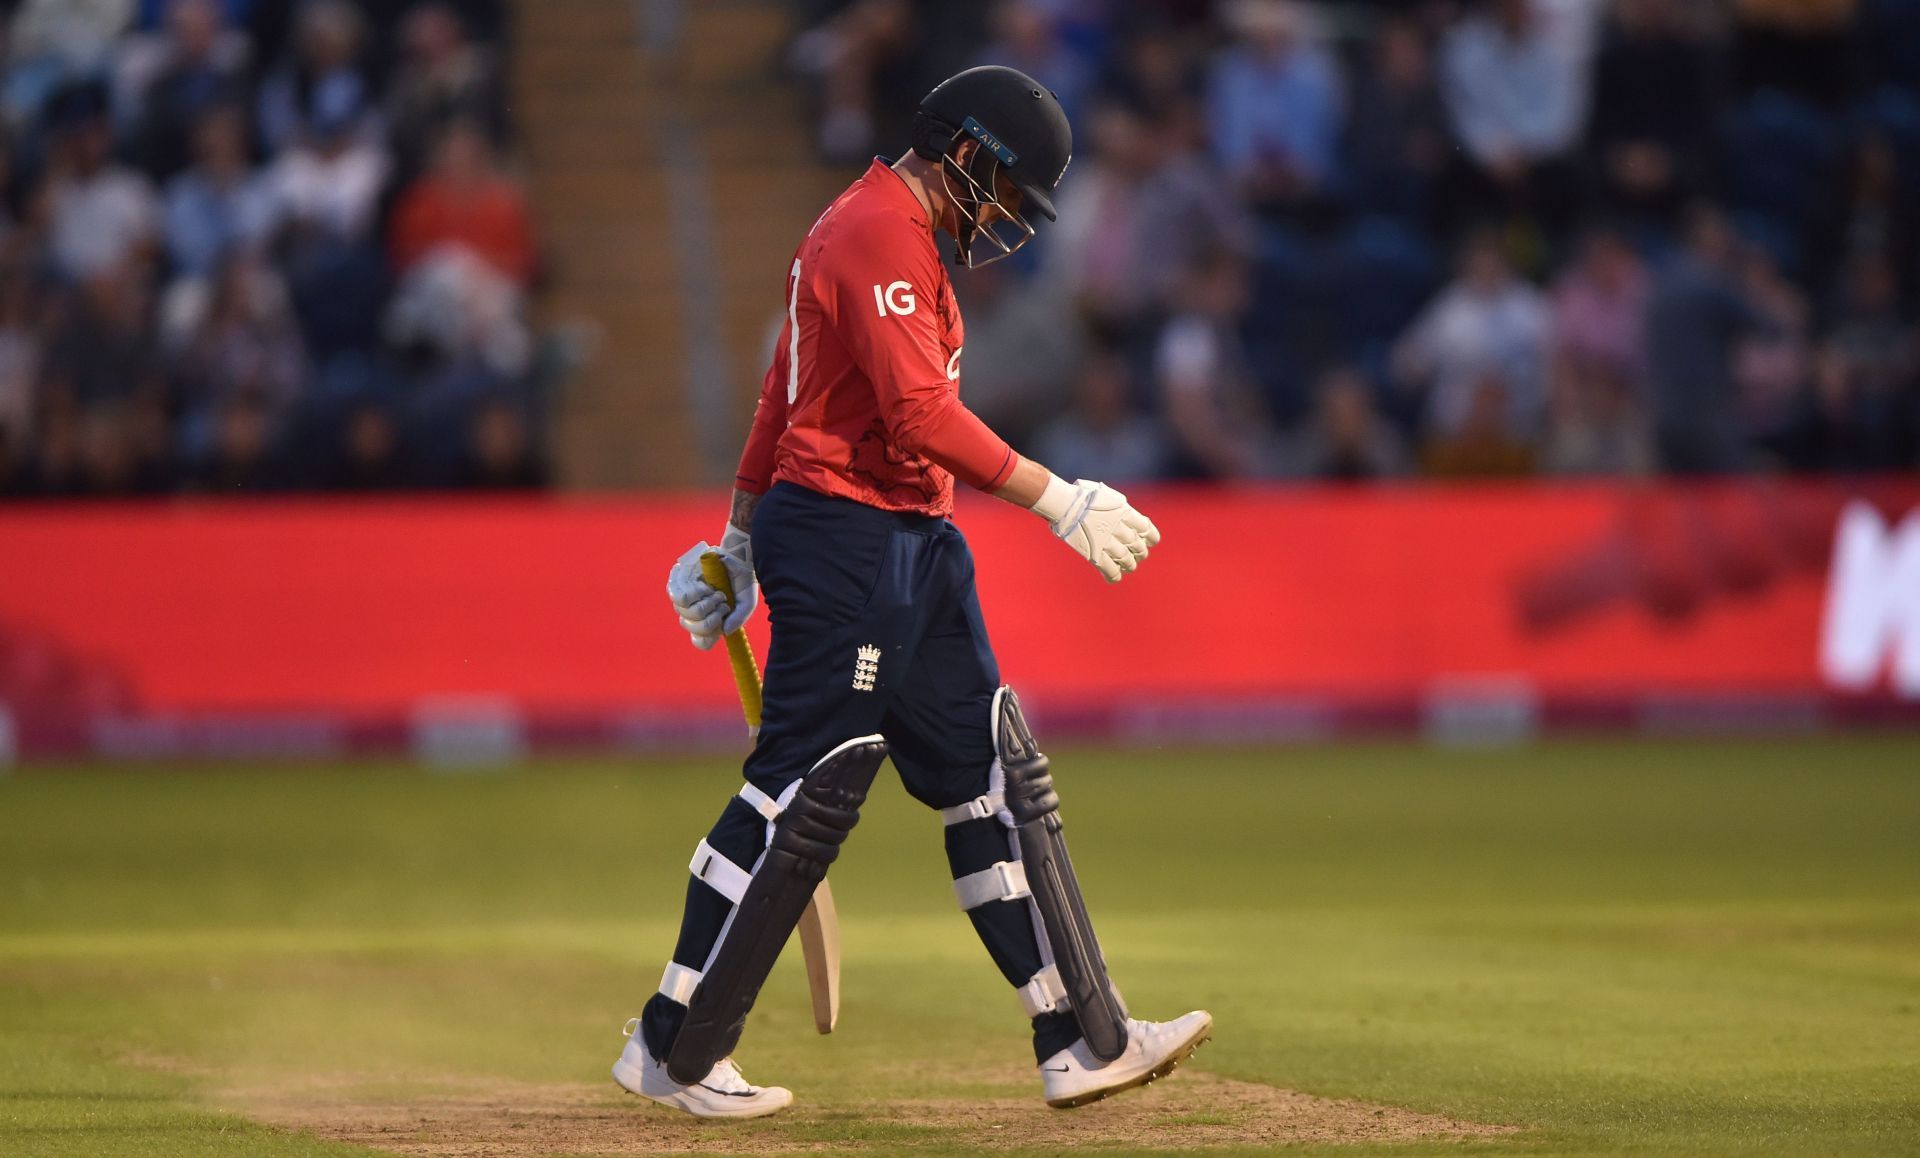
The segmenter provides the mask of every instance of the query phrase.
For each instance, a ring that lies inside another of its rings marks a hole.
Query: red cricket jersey
[[[864,175],[825,210],[796,251],[787,276],[787,314],[736,477],[739,487],[758,495],[778,479],[883,509],[950,515],[954,477],[986,491],[1004,485],[1018,461],[1012,449],[958,401],[958,378],[964,331],[950,281],[923,208],[901,178],[877,158]]]

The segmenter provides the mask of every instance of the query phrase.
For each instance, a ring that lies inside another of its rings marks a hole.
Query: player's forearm
[[[970,487],[996,493],[1005,483],[1020,458],[1009,445],[951,394],[913,401],[894,410],[888,428],[899,449],[924,456]]]
[[[740,489],[757,494],[765,492],[772,483],[778,442],[787,425],[784,388],[771,385],[765,388],[755,410],[752,426],[736,471],[736,482]]]
[[[743,489],[736,489],[733,494],[732,503],[728,523],[733,527],[747,533],[751,532],[753,515],[760,501],[763,496]]]
[[[1057,476],[1041,463],[1023,456],[1016,456],[1017,462],[1007,483],[994,491],[995,496],[1039,515],[1051,524],[1065,517],[1078,492],[1077,486]]]
[[[1025,509],[1031,509],[1040,500],[1053,476],[1049,469],[1033,460],[1020,455],[1008,481],[992,493],[996,497]]]

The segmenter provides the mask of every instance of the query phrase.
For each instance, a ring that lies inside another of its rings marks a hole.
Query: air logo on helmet
[[[1003,164],[1010,167],[1016,163],[1018,155],[1009,148],[975,119],[970,116],[964,120],[962,128],[981,143],[987,150]]]

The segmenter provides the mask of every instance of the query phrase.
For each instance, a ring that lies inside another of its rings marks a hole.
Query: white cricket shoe
[[[1100,1062],[1088,1049],[1084,1037],[1039,1065],[1047,1104],[1058,1109],[1081,1106],[1165,1076],[1186,1060],[1211,1035],[1212,1019],[1207,1011],[1193,1011],[1172,1021],[1159,1023],[1128,1019],[1128,1044],[1120,1057],[1111,1062]]]
[[[701,1118],[738,1119],[768,1116],[792,1104],[792,1093],[783,1087],[757,1087],[745,1081],[731,1057],[719,1060],[703,1080],[690,1086],[678,1083],[668,1074],[664,1062],[651,1057],[637,1028],[638,1018],[627,1022],[628,1043],[611,1070],[617,1083],[628,1091]]]

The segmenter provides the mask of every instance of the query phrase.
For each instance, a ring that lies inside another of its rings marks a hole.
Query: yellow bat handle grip
[[[726,635],[725,640],[744,715],[751,733],[757,734],[762,718],[762,687],[760,673],[749,641],[742,628]],[[730,575],[719,553],[710,551],[701,557],[702,577],[713,587],[723,593],[731,607],[736,600]]]

